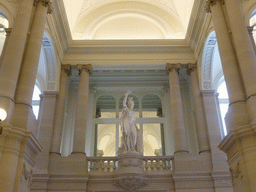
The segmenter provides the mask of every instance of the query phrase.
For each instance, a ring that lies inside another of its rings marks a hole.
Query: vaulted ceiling
[[[63,0],[70,29],[73,39],[184,39],[186,34],[187,29],[194,1],[195,0],[74,0]]]

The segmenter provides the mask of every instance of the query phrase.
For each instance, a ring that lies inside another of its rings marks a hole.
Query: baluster
[[[159,171],[160,169],[160,160],[158,158],[156,161],[156,170]]]
[[[161,162],[161,166],[162,170],[166,170],[166,159],[163,159]]]
[[[101,162],[101,171],[105,172],[105,166],[104,161],[106,160],[102,159]]]
[[[151,159],[150,161],[151,163],[150,167],[152,172],[153,170],[154,172],[154,165],[153,161],[155,160]]]
[[[110,167],[111,169],[110,162],[112,160],[107,160],[107,168],[106,166],[107,172],[110,172]]]
[[[116,160],[113,160],[113,172],[117,171],[116,170]]]
[[[93,161],[92,160],[88,160],[89,165],[90,164],[89,168],[90,168],[89,172],[92,172],[93,170]]]
[[[145,165],[145,170],[148,171],[149,171],[148,160],[149,159],[145,159],[144,161]]]
[[[171,159],[168,159],[167,162],[168,162],[167,169],[170,170],[171,170]]]
[[[95,165],[96,163],[95,168],[98,173],[100,168],[100,167],[99,163],[100,164],[99,160],[95,160]]]

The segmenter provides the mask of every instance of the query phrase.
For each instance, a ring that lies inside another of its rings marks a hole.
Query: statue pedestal
[[[118,164],[118,168],[114,176],[115,184],[116,186],[121,187],[126,190],[133,190],[138,189],[146,185],[147,185],[146,179],[143,173],[144,171],[143,161],[142,158],[142,154],[138,152],[129,152],[131,151],[120,154],[118,157],[119,157]]]

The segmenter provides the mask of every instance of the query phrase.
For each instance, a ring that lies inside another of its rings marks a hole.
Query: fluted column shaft
[[[208,135],[207,131],[207,127],[205,114],[203,100],[199,87],[198,76],[197,72],[197,68],[195,64],[189,64],[188,67],[188,72],[191,78],[191,82],[192,90],[193,100],[195,115],[196,128],[197,132],[197,136],[199,148],[199,153],[205,152],[209,152],[210,151]]]
[[[240,126],[248,124],[248,120],[245,103],[245,96],[241,78],[239,72],[238,65],[235,54],[232,44],[223,10],[222,8],[223,0],[209,0],[207,3],[208,7],[208,11],[212,13],[212,19],[214,26],[218,43],[219,51],[221,59],[223,71],[226,83],[229,96],[229,100],[230,104],[226,117],[227,132]]]
[[[88,101],[89,85],[89,76],[91,72],[91,65],[87,64],[89,65],[78,65],[77,67],[79,71],[80,77],[78,95],[77,107],[76,114],[75,125],[74,138],[73,149],[72,154],[77,153],[84,153],[85,155],[85,147],[86,127],[87,105]]]
[[[57,102],[55,117],[53,135],[51,149],[51,153],[60,153],[60,149],[62,133],[64,116],[64,112],[66,96],[67,88],[67,80],[69,75],[71,75],[71,69],[70,65],[62,65],[61,70],[59,88],[59,92]]]
[[[245,88],[246,93],[246,97],[248,100],[248,110],[250,117],[251,121],[256,125],[256,85],[255,87],[256,81],[256,57],[248,31],[242,14],[240,9],[239,4],[237,0],[225,0],[227,13],[235,46],[242,76]]]
[[[34,0],[20,0],[18,6],[17,13],[15,21],[9,41],[6,50],[3,60],[0,73],[0,105],[6,110],[8,114],[7,121],[10,123],[14,106],[13,101],[20,68],[24,49],[28,30]]]
[[[34,17],[28,42],[22,66],[20,72],[19,79],[16,92],[15,101],[16,99],[15,111],[15,115],[13,123],[16,126],[21,127],[25,129],[27,128],[27,124],[28,118],[31,108],[32,97],[36,78],[38,65],[39,61],[43,37],[45,25],[47,12],[51,4],[50,0],[44,1],[46,0],[39,0],[36,4],[36,8]]]
[[[171,109],[172,119],[174,127],[175,148],[175,153],[182,152],[188,152],[187,147],[186,141],[186,137],[184,121],[183,110],[181,96],[180,87],[179,83],[178,72],[181,66],[180,64],[167,64],[167,70],[169,74],[170,93],[171,99]]]

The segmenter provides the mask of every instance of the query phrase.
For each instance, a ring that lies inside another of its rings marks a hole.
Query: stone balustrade
[[[172,164],[173,156],[143,156],[144,166],[144,170],[147,171],[159,171],[168,170],[172,170]]]
[[[117,166],[118,157],[88,157],[87,159],[88,171],[91,172],[114,172],[116,170]]]
[[[110,173],[115,172],[118,168],[118,162],[119,158],[117,157],[88,157],[87,160],[88,172],[95,172]],[[168,171],[172,170],[172,166],[173,156],[143,156],[141,158],[143,162],[144,171],[148,172],[159,171]]]

